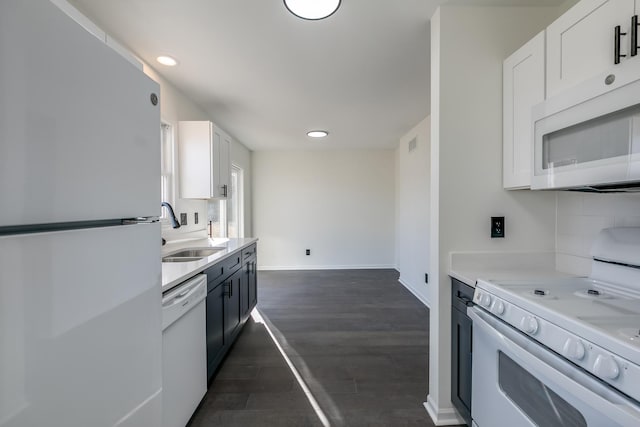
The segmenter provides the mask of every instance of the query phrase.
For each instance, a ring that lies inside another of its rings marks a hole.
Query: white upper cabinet
[[[630,60],[631,20],[635,12],[635,0],[582,0],[559,18],[547,28],[547,99],[579,83],[615,67],[616,39],[619,39],[620,54],[627,56],[620,58],[621,63]],[[627,34],[615,36],[616,26],[620,26],[620,32]]]
[[[533,128],[532,115],[532,107],[545,99],[545,31],[536,36],[503,62],[503,185],[505,189],[514,189],[529,188],[531,183],[532,147]]]
[[[180,197],[187,199],[201,199],[226,198],[229,190],[230,174],[230,137],[219,128],[209,121],[180,121],[178,131],[179,135]]]

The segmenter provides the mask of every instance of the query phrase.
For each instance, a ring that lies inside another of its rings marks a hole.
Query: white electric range
[[[521,426],[640,426],[640,228],[614,228],[602,230],[592,248],[593,261],[591,277],[576,278],[512,281],[478,280],[474,296],[475,307],[470,307],[467,312],[474,322],[473,342],[472,417],[478,427]]]

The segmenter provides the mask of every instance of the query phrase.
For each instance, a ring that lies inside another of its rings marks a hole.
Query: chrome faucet
[[[170,218],[172,223],[172,227],[175,229],[180,228],[180,224],[177,219],[175,215],[174,211],[172,207],[169,203],[165,202],[162,202],[161,205],[162,206],[167,208],[169,212]]]

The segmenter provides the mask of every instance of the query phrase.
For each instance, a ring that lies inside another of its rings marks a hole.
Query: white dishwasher
[[[207,292],[207,284],[206,275],[200,274],[163,295],[162,305],[163,343],[162,357],[163,389],[163,427],[185,427],[207,390],[206,335],[206,317],[205,300]]]

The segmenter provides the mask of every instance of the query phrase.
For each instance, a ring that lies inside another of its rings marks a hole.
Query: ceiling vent
[[[415,150],[417,146],[417,137],[415,137],[409,141],[408,146],[408,151],[411,152]]]

